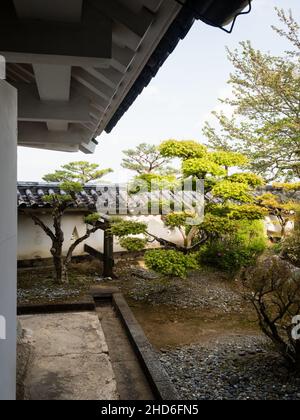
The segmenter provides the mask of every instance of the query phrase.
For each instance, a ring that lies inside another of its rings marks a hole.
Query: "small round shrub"
[[[120,239],[120,244],[122,247],[122,248],[126,249],[130,252],[136,252],[141,251],[146,248],[145,247],[147,243],[147,240],[145,239],[140,238],[126,237],[128,238],[124,238]]]
[[[174,250],[151,250],[146,252],[145,257],[145,263],[148,268],[159,273],[164,275],[185,278],[187,275],[189,270],[196,269],[198,266],[196,259],[195,254],[184,255],[184,254],[178,251]]]

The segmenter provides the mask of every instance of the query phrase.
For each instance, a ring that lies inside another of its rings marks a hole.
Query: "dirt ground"
[[[244,334],[252,334],[258,332],[256,324],[250,321],[250,318],[243,318],[239,315],[223,314],[225,315],[215,314],[211,311],[186,310],[182,311],[171,307],[157,308],[146,306],[133,304],[131,307],[136,317],[142,326],[149,339],[158,350],[164,350],[198,343],[207,344],[218,339],[223,336],[234,336]]]
[[[103,279],[99,276],[100,265],[97,261],[73,264],[70,272],[68,285],[55,285],[52,279],[51,268],[47,267],[32,270],[28,269],[19,271],[18,286],[19,286],[18,297],[19,303],[52,303],[78,301],[86,296],[91,285],[98,284],[119,287],[152,344],[159,350],[171,349],[187,345],[214,341],[222,336],[233,336],[243,334],[258,334],[255,315],[252,309],[246,305],[241,296],[239,283],[229,276],[214,270],[203,270],[202,272],[192,273],[188,279],[165,279],[155,275],[148,274],[143,265],[143,259],[132,261],[120,261],[115,268],[117,279]]]

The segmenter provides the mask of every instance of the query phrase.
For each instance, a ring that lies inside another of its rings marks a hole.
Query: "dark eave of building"
[[[190,30],[196,20],[200,19],[206,23],[218,27],[223,26],[229,23],[240,12],[249,4],[249,0],[188,0],[150,58],[144,69],[104,130],[108,133],[111,132],[138,97],[156,75],[164,63],[174,50],[180,41],[184,39]]]

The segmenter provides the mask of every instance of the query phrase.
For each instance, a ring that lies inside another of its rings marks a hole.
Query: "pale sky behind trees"
[[[236,48],[241,41],[250,39],[255,48],[280,55],[285,51],[287,43],[275,34],[270,25],[279,23],[274,8],[292,9],[295,18],[300,22],[300,0],[253,0],[253,9],[252,14],[238,18],[233,34],[229,35],[219,29],[210,27],[199,21],[195,23],[194,27],[169,58],[156,77],[121,120],[111,134],[103,134],[98,138],[99,144],[94,155],[74,154],[39,150],[19,147],[18,152],[18,181],[41,181],[44,174],[52,172],[62,165],[71,161],[84,160],[100,164],[101,168],[111,167],[115,172],[105,178],[112,182],[123,182],[133,176],[131,172],[121,168],[122,154],[123,149],[133,148],[143,142],[157,144],[169,138],[203,140],[202,127],[206,120],[212,121],[211,111],[221,108],[217,98],[227,96],[230,92],[227,82],[232,65],[227,60],[225,47]]]

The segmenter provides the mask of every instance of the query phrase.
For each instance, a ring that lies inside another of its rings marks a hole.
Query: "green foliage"
[[[192,254],[188,255],[184,255],[183,253],[173,250],[151,250],[146,252],[145,257],[145,263],[148,268],[164,275],[185,278],[189,270],[197,269],[198,265],[196,261],[195,255]]]
[[[204,185],[205,193],[210,192],[213,188],[219,181],[219,179],[215,177],[206,177],[204,180]]]
[[[215,238],[215,236],[219,236],[230,233],[235,230],[235,226],[234,222],[225,217],[220,216],[209,213],[208,212],[205,216],[203,224],[201,225],[201,229],[205,231],[207,233],[212,234]]]
[[[111,225],[114,224],[123,222],[124,219],[120,216],[110,216],[109,221]]]
[[[280,56],[262,52],[254,48],[249,41],[239,43],[241,48],[228,52],[229,60],[234,69],[230,76],[229,81],[233,94],[229,97],[220,101],[227,106],[232,107],[233,115],[229,118],[223,113],[213,113],[219,124],[219,128],[216,129],[208,123],[205,124],[204,133],[210,146],[227,150],[237,151],[249,157],[253,171],[271,180],[292,179],[300,177],[300,155],[299,151],[300,131],[299,105],[300,101],[300,80],[299,73],[300,63],[299,59],[300,49],[300,26],[292,15],[281,10],[277,10],[283,29],[273,28],[278,34],[290,43],[290,48]]]
[[[48,174],[43,177],[43,180],[50,183],[57,183],[67,181],[71,180],[70,179],[70,177],[68,173],[64,170],[56,170],[55,173],[51,174]]]
[[[81,183],[73,181],[63,181],[60,185],[60,189],[69,194],[74,194],[82,192],[83,188],[83,186]]]
[[[263,223],[258,221],[252,222],[247,221],[234,224],[236,228],[226,235],[210,241],[202,247],[198,254],[199,263],[203,265],[207,265],[226,271],[234,271],[238,270],[242,267],[246,267],[255,263],[257,257],[263,253],[267,246],[267,240],[264,228]]]
[[[279,198],[275,195],[271,193],[266,193],[259,196],[256,199],[256,200],[259,204],[267,208],[277,209],[278,208],[282,206],[282,203],[280,203]]]
[[[231,167],[239,167],[241,168],[249,165],[249,161],[247,157],[244,155],[240,153],[232,152],[221,150],[217,151],[210,154],[211,160],[218,164],[218,165],[223,166],[228,168]]]
[[[123,151],[125,157],[122,162],[122,167],[129,170],[133,171],[141,175],[145,175],[154,174],[163,176],[166,175],[173,175],[176,173],[175,169],[170,166],[172,159],[162,156],[157,146],[144,143],[142,143],[135,148]]]
[[[281,189],[287,191],[299,191],[300,189],[300,182],[292,183],[280,183],[276,182],[278,183],[273,183],[273,188],[281,190]]]
[[[62,226],[62,217],[66,210],[73,205],[76,205],[76,195],[82,191],[86,183],[98,180],[103,176],[112,171],[109,169],[99,170],[99,165],[83,161],[72,162],[63,166],[52,174],[45,175],[44,180],[47,182],[53,182],[58,183],[59,192],[52,194],[43,197],[44,202],[49,203],[52,209],[53,228],[44,223],[44,221],[34,214],[31,214],[34,223],[40,227],[51,240],[51,248],[50,250],[52,255],[56,281],[59,283],[67,282],[68,278],[67,274],[69,265],[71,261],[73,253],[76,247],[98,230],[100,226],[97,222],[99,219],[99,214],[94,213],[89,215],[84,218],[84,222],[88,225],[84,234],[71,244],[64,257],[63,252],[64,234]]]
[[[147,174],[140,175],[136,177],[131,188],[132,192],[140,192],[142,188],[148,186],[146,191],[161,190],[165,189],[168,190],[174,188],[179,185],[179,181],[177,179],[175,175],[160,175],[151,173]]]
[[[257,197],[256,196],[256,201],[262,206],[266,208],[271,212],[273,211],[274,214],[277,215],[281,212],[281,215],[287,214],[285,215],[290,216],[292,211],[293,212],[298,211],[299,209],[299,202],[285,200],[281,200],[281,198],[274,194],[270,193],[266,193],[262,195]]]
[[[128,250],[130,252],[136,252],[144,250],[146,246],[147,242],[147,240],[146,239],[130,237],[124,237],[120,239],[120,244],[123,248]]]
[[[91,214],[85,217],[84,220],[85,223],[90,225],[94,225],[99,221],[100,217],[101,216],[97,213],[92,213],[94,214]]]
[[[207,215],[211,214],[215,216],[219,216],[221,218],[226,218],[233,221],[237,220],[249,220],[251,221],[264,219],[268,214],[268,210],[263,207],[259,206],[255,204],[236,204],[230,203],[228,204],[222,204],[214,205],[216,204],[211,204],[207,206]]]
[[[250,186],[246,183],[233,182],[229,180],[223,180],[217,184],[213,187],[212,192],[215,196],[223,198],[225,200],[233,200],[245,203],[246,202],[252,202],[253,198],[251,192]]]
[[[231,205],[228,207],[229,213],[228,212],[228,217],[233,220],[261,220],[265,218],[268,214],[268,210],[263,207],[259,206],[255,204],[244,204],[240,205]]]
[[[159,148],[160,152],[162,156],[174,158],[175,157],[180,158],[184,160],[194,158],[201,158],[205,156],[207,152],[207,148],[203,145],[202,145],[195,141],[191,140],[192,141],[186,140],[182,141],[174,140],[167,140],[162,143]]]
[[[111,234],[118,237],[125,237],[131,235],[136,235],[145,234],[147,230],[147,224],[144,223],[127,220],[123,220],[120,222],[115,223],[111,226],[110,230]]]
[[[247,184],[254,188],[261,187],[265,185],[265,183],[264,179],[260,176],[253,173],[236,173],[227,178],[229,181]]]
[[[187,219],[194,218],[194,214],[191,212],[184,211],[186,212],[177,212],[171,213],[164,217],[164,222],[166,226],[172,229],[181,227],[186,225],[187,223]]]
[[[68,203],[72,203],[72,196],[68,194],[50,194],[52,195],[47,195],[43,196],[43,200],[45,203],[49,203],[52,207],[55,207],[61,205],[68,205]]]
[[[52,174],[45,175],[43,178],[46,182],[66,183],[66,186],[69,182],[73,182],[79,184],[84,185],[92,181],[96,181],[100,179],[107,174],[113,171],[110,169],[106,169],[100,170],[98,164],[92,164],[88,162],[84,161],[80,161],[76,162],[72,162],[68,164],[62,166],[61,169],[56,171]]]
[[[185,177],[196,176],[201,179],[206,177],[207,173],[214,176],[226,176],[226,170],[216,163],[212,161],[208,153],[204,158],[198,158],[188,159],[183,161],[182,168],[183,173]]]
[[[43,197],[43,200],[51,204],[53,208],[58,208],[64,212],[68,205],[76,200],[76,194],[82,192],[84,185],[89,182],[99,180],[106,174],[111,172],[111,169],[99,170],[99,165],[83,161],[72,162],[63,166],[52,174],[45,175],[43,178],[46,182],[52,182],[59,183],[59,188],[64,193],[58,193]]]

